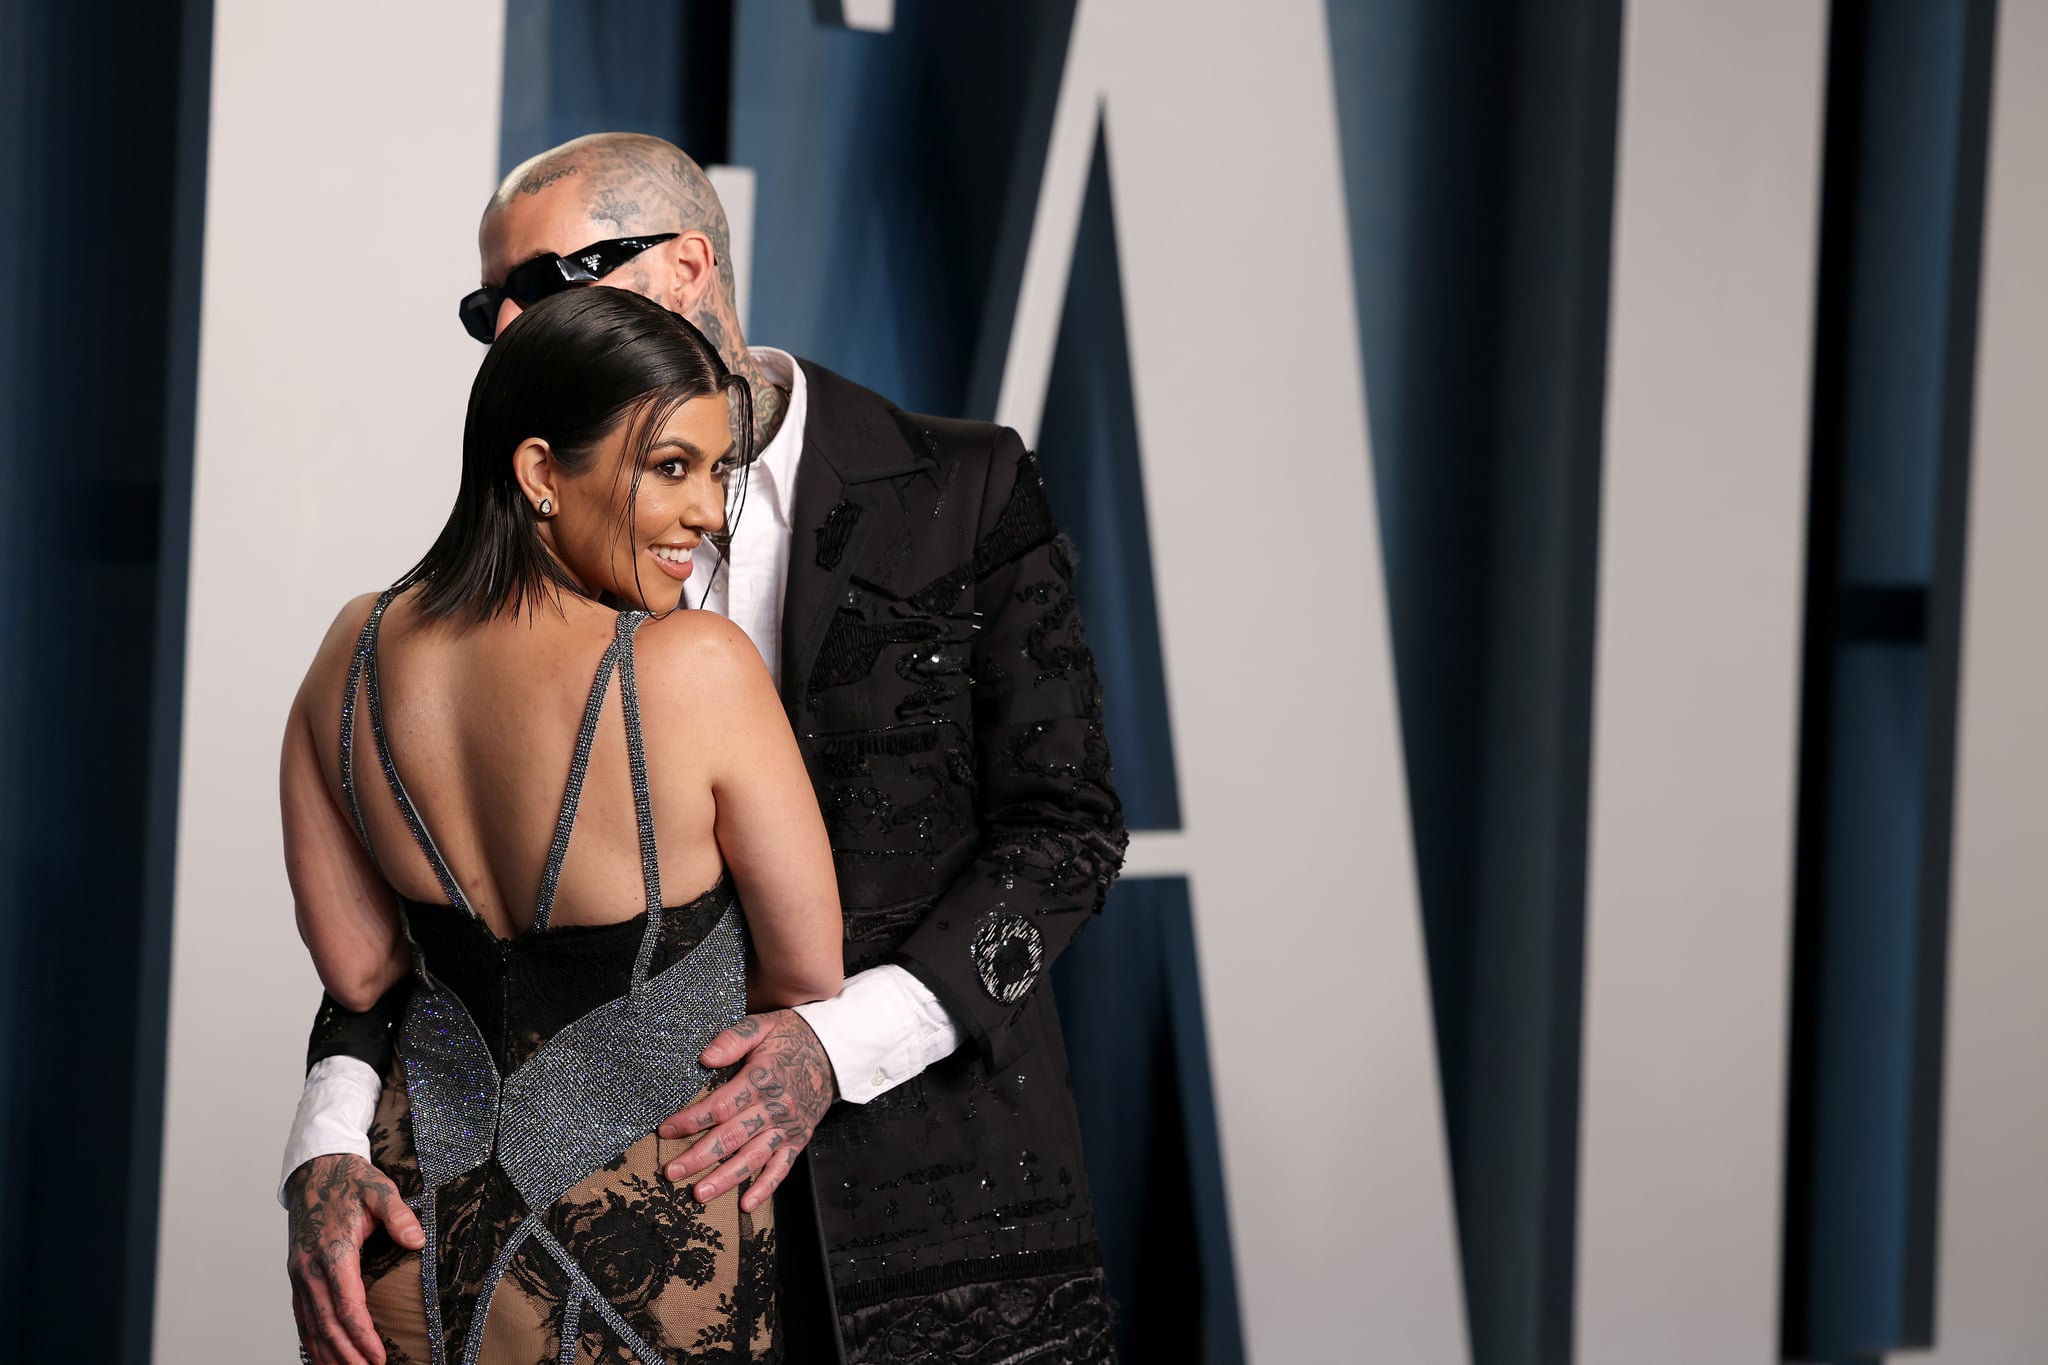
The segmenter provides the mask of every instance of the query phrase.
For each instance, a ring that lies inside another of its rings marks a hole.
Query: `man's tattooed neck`
[[[726,315],[726,310],[715,301],[712,307],[699,309],[688,317],[717,349],[731,371],[746,379],[752,392],[754,427],[754,449],[757,454],[773,440],[787,414],[789,395],[786,390],[769,382],[760,366],[747,349],[736,323]]]
[[[787,413],[789,397],[788,391],[767,381],[757,364],[750,360],[751,373],[747,376],[753,393],[755,428],[754,450],[758,452],[765,448],[778,432]]]

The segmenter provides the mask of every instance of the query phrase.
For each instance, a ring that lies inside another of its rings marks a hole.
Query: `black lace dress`
[[[776,1253],[771,1206],[748,1216],[730,1195],[703,1207],[659,1173],[687,1145],[651,1131],[714,1080],[695,1061],[709,1041],[744,1012],[744,926],[729,878],[683,906],[662,907],[633,673],[632,636],[645,615],[625,612],[592,689],[532,931],[502,940],[473,912],[409,799],[386,746],[376,663],[376,633],[392,594],[385,594],[364,627],[352,665],[342,728],[344,791],[361,833],[351,752],[359,684],[369,709],[379,762],[394,798],[447,893],[446,903],[403,902],[417,974],[371,1134],[374,1162],[393,1179],[429,1234],[423,1252],[405,1252],[380,1233],[364,1250],[369,1309],[393,1364],[540,1365],[772,1361],[782,1358],[775,1297]],[[595,734],[616,665],[633,775],[649,907],[629,922],[549,928],[548,915]]]

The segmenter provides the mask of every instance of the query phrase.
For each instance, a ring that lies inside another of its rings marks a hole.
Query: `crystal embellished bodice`
[[[446,895],[446,904],[404,903],[418,983],[400,1031],[399,1047],[421,1188],[411,1202],[427,1235],[420,1276],[435,1364],[477,1361],[494,1291],[529,1240],[544,1253],[567,1283],[559,1332],[561,1361],[574,1360],[584,1311],[594,1313],[638,1361],[663,1360],[568,1248],[550,1232],[545,1213],[574,1186],[619,1157],[703,1089],[710,1076],[697,1060],[710,1041],[745,1012],[745,934],[738,900],[727,878],[686,906],[663,907],[634,671],[633,638],[646,613],[623,612],[589,694],[530,932],[501,940],[477,917],[406,791],[386,739],[377,661],[378,628],[395,593],[386,592],[369,615],[352,658],[341,730],[343,787],[358,833],[369,848],[352,767],[358,690],[368,706],[377,757],[393,798]],[[646,910],[624,924],[550,929],[548,919],[613,671],[618,673],[645,886]],[[509,1235],[494,1239],[488,1274],[460,1288],[454,1304],[440,1263],[456,1250],[444,1244],[437,1194],[493,1163],[524,1209]]]

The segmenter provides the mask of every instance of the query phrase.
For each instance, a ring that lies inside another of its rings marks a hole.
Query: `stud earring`
[[[551,498],[544,497],[538,505],[536,510],[540,516],[545,517],[552,515],[553,510],[553,506]]]

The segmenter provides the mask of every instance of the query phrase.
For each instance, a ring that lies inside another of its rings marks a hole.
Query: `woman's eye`
[[[679,459],[670,459],[656,466],[656,471],[667,477],[674,478],[682,478],[686,472],[684,460]]]

